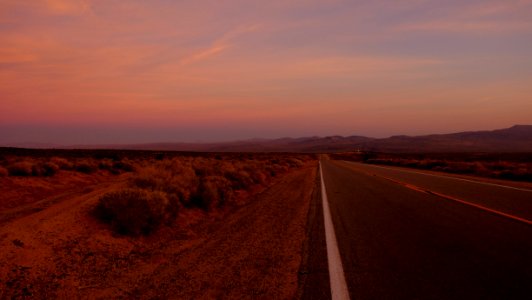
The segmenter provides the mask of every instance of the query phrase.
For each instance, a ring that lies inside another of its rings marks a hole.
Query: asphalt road
[[[412,186],[428,189],[489,208],[526,219],[530,217],[532,196],[531,192],[414,173],[408,171],[384,169],[372,166],[335,161],[322,161],[323,176],[346,281],[351,299],[530,299],[532,292],[532,225],[412,188]],[[327,260],[322,247],[309,248],[308,271],[312,277],[313,263],[323,276],[323,261]],[[312,290],[323,290],[331,285],[324,280],[304,286],[303,299],[324,299],[323,294],[313,294]],[[323,218],[313,218],[314,222],[323,222]],[[311,237],[318,242],[323,238]],[[308,223],[316,228],[321,227]]]

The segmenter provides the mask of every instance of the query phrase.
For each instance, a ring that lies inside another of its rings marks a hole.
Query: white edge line
[[[349,293],[344,275],[342,263],[333,226],[327,195],[323,178],[321,160],[319,165],[320,169],[321,191],[323,209],[325,230],[326,245],[327,251],[329,273],[331,293],[332,300],[349,300]]]
[[[398,168],[387,167],[371,164],[364,164],[366,165],[389,170],[400,171],[410,173],[423,175],[435,177],[446,178],[458,180],[468,182],[486,185],[490,186],[494,186],[504,188],[522,191],[528,192],[532,192],[532,190],[530,189],[520,188],[509,186],[504,185],[485,182],[472,180],[450,176],[442,175],[438,175],[427,173],[402,169]],[[348,163],[355,164],[355,162],[347,161],[343,161]]]

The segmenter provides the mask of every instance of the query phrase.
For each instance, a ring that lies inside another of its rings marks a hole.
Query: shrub
[[[220,176],[207,176],[201,180],[197,195],[193,199],[193,203],[197,206],[206,210],[210,210],[215,207],[221,207],[231,200],[233,195],[233,192],[230,181],[225,178]]]
[[[87,161],[79,161],[75,166],[75,170],[79,172],[88,174],[91,173],[95,172],[97,169],[94,165]]]
[[[235,175],[235,187],[238,189],[245,189],[252,185],[253,184],[253,180],[248,172],[241,170],[243,171],[238,171]]]
[[[114,161],[113,168],[118,170],[122,170],[126,172],[131,172],[135,171],[135,167],[133,163],[130,161],[126,159],[123,159],[123,160],[115,162]]]
[[[267,177],[265,173],[259,170],[255,170],[257,171],[253,172],[250,174],[252,179],[255,184],[257,184],[261,185],[266,183],[267,179]]]
[[[15,176],[31,176],[33,173],[33,165],[32,163],[25,161],[21,161],[23,162],[18,162],[14,163],[7,168],[10,175]]]
[[[102,170],[107,170],[113,172],[113,162],[107,159],[102,159],[98,164],[98,168]]]
[[[52,157],[50,160],[50,162],[58,166],[60,169],[65,170],[70,170],[73,168],[73,164],[71,162],[64,158],[56,157]]]
[[[148,234],[156,229],[162,224],[167,224],[174,220],[177,215],[178,209],[178,199],[171,197],[167,197],[164,193],[157,191],[150,191],[138,189],[125,189],[120,191],[110,192],[104,195],[100,198],[95,211],[97,216],[101,219],[110,223],[115,231],[122,234],[138,235],[141,234]]]
[[[56,174],[59,170],[59,166],[51,162],[45,162],[47,163],[39,164],[39,175],[44,176],[52,176]]]
[[[5,168],[0,166],[0,177],[3,177],[8,176],[8,170]]]
[[[168,176],[164,170],[159,170],[154,167],[148,167],[138,171],[140,172],[131,178],[131,184],[136,187],[144,189],[157,190],[162,189],[164,186],[163,178]]]
[[[196,193],[199,182],[194,170],[190,167],[179,164],[166,161],[163,163],[159,163],[152,167],[147,167],[139,170],[137,174],[131,178],[130,184],[135,187],[155,191],[161,191],[171,196],[177,197],[184,205],[189,205],[190,203],[191,196]]]
[[[300,160],[296,158],[290,158],[289,160],[288,158],[288,163],[290,167],[293,167],[298,168],[302,166],[303,166],[304,163]]]

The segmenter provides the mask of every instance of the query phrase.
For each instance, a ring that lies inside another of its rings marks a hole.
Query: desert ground
[[[317,163],[313,155],[178,154],[142,152],[84,151],[9,153],[3,154],[4,177],[0,177],[0,287],[0,298],[144,298],[239,298],[250,295],[265,299],[294,297],[298,292],[298,271],[302,260],[301,251],[304,243],[308,208],[315,184]]]
[[[527,288],[522,283],[529,279],[527,257],[532,212],[529,199],[532,188],[530,177],[530,156],[522,154],[404,154],[347,152],[326,154],[268,153],[214,153],[124,150],[38,150],[2,148],[0,154],[0,299],[106,299],[129,298],[155,299],[329,299],[335,292],[329,281],[331,265],[328,259],[329,244],[324,228],[323,200],[330,203],[333,228],[339,236],[338,248],[346,274],[346,291],[353,297],[396,296],[403,299],[415,296],[437,295],[443,299],[479,295],[519,295]],[[434,279],[422,281],[418,276],[419,272],[430,274]],[[445,245],[457,245],[461,251],[447,250]],[[469,275],[477,278],[466,290]],[[462,233],[464,219],[469,225],[469,231]],[[462,275],[454,278],[454,268],[461,269]],[[478,251],[486,243],[490,245],[489,251]],[[510,271],[514,277],[503,277]],[[433,234],[441,239],[432,241]]]

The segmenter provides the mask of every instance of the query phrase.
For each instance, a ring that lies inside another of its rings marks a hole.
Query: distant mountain
[[[419,136],[393,136],[389,138],[381,139],[377,139],[365,145],[364,149],[389,152],[532,152],[532,125],[516,125],[510,128],[488,131],[484,131],[464,132],[448,134],[438,134]]]
[[[264,139],[254,139],[238,141],[213,143],[159,143],[124,145],[82,145],[63,147],[55,145],[45,144],[46,147],[38,147],[25,146],[29,148],[62,148],[109,149],[144,150],[177,151],[228,152],[309,152],[313,153],[326,152],[340,152],[357,150],[391,152],[532,152],[532,125],[516,125],[510,128],[488,131],[481,131],[463,132],[448,134],[437,134],[418,136],[394,136],[387,138],[373,138],[361,136],[351,136],[345,137],[341,136]]]

